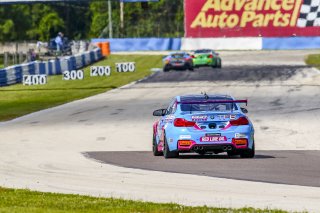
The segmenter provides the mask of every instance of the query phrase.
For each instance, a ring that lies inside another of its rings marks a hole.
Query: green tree
[[[60,18],[56,12],[53,12],[46,14],[42,19],[39,24],[39,29],[40,39],[46,41],[48,40],[60,31],[63,31],[64,29],[64,21]]]
[[[108,31],[107,32],[108,26],[108,7],[107,2],[94,2],[90,4],[90,10],[92,19],[91,23],[89,36],[92,37],[100,37],[101,33],[103,35],[107,35]]]
[[[47,32],[41,32],[41,30],[45,30],[47,29],[42,29],[39,27],[40,23],[44,17],[48,14],[56,12],[48,5],[42,4],[33,4],[31,10],[31,16],[32,23],[28,31],[27,32],[28,37],[32,40],[40,40],[41,38],[41,34],[42,36]]]
[[[36,40],[42,40],[46,41],[50,38],[55,37],[59,31],[63,31],[68,38],[75,39],[88,39],[96,37],[108,37],[108,6],[107,1],[93,1],[89,3],[84,1],[78,1],[80,2],[45,4],[19,5],[0,5],[0,42],[7,41]],[[183,0],[162,0],[158,2],[149,3],[148,9],[143,9],[140,3],[125,3],[124,10],[124,28],[120,28],[120,5],[119,1],[112,1],[112,11],[113,33],[113,37],[180,37],[184,35],[183,19],[184,21]]]
[[[29,7],[26,5],[6,5],[1,7],[0,12],[0,40],[2,41],[23,40],[27,40],[28,38],[26,32],[31,24]]]
[[[0,25],[0,40],[3,41],[7,39],[5,38],[9,38],[11,37],[10,34],[13,30],[14,26],[14,25],[13,21],[10,19],[8,19],[3,21],[3,24]]]
[[[64,30],[65,28],[65,35],[70,38],[73,39],[85,39],[88,37],[90,29],[91,19],[91,14],[89,8],[89,3],[84,1],[78,1],[80,2],[62,3],[54,4],[52,7],[58,14],[61,19],[64,20],[65,25]]]

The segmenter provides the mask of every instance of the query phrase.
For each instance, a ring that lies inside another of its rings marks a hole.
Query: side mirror
[[[153,116],[162,116],[166,115],[167,111],[166,109],[157,109],[159,110],[155,110],[153,113]]]
[[[248,110],[245,108],[241,108],[241,111],[244,113],[248,113]]]

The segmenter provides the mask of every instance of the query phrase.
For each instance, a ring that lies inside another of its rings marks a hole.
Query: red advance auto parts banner
[[[290,36],[320,36],[320,0],[185,0],[185,25],[186,37],[256,37],[261,36],[265,37]]]

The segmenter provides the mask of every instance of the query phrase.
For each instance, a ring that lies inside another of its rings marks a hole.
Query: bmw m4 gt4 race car
[[[163,59],[164,68],[163,66],[163,71],[166,72],[171,70],[172,69],[180,69],[187,70],[185,69],[192,70],[193,70],[193,60],[190,54],[183,52],[179,52],[177,53],[172,53],[167,56],[166,55]]]
[[[235,100],[233,97],[225,95],[204,95],[198,95],[178,96],[173,99],[167,109],[160,109],[153,112],[153,115],[162,117],[153,125],[153,155],[158,156],[163,154],[165,158],[171,158],[178,157],[180,153],[185,153],[194,152],[202,155],[208,153],[212,153],[216,154],[226,152],[230,156],[239,155],[243,158],[252,158],[255,156],[254,133],[254,129],[252,123],[245,114],[249,111],[240,107],[241,102],[247,104],[247,100]]]
[[[203,66],[209,66],[215,68],[221,68],[222,66],[222,61],[220,56],[219,55],[219,54],[212,50],[208,49],[202,49],[200,50],[196,50],[192,56],[193,60],[193,63],[195,68]]]

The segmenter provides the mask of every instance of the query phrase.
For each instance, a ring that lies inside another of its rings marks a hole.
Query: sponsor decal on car
[[[235,120],[236,119],[236,115],[218,115],[218,118],[221,120],[226,120],[230,119],[231,120]]]
[[[175,116],[171,115],[169,115],[165,117],[165,122],[173,122],[173,121],[175,118]]]
[[[212,136],[221,136],[221,133],[207,133],[205,136],[209,137]]]
[[[198,115],[196,116],[192,116],[192,121],[207,121],[208,120],[208,116],[204,115],[199,115],[201,116]]]
[[[179,139],[191,139],[191,135],[180,135]]]
[[[235,133],[235,138],[247,138],[247,135],[242,133]]]
[[[319,20],[320,16],[319,9],[319,0],[185,0],[185,27],[186,37],[200,38],[223,37],[279,37],[302,36],[319,36]]]
[[[227,141],[227,138],[224,136],[204,136],[200,138],[200,141],[203,142],[222,142]]]

